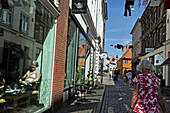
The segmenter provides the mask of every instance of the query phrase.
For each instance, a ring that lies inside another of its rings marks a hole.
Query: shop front
[[[10,7],[1,7],[3,4],[0,3],[0,28],[2,31],[0,38],[0,97],[1,103],[0,101],[1,108],[0,106],[0,111],[7,112],[15,112],[13,113],[22,112],[39,112],[43,111],[47,109],[51,106],[51,93],[53,62],[54,45],[56,24],[55,23],[56,20],[53,14],[51,14],[49,10],[45,8],[45,6],[37,0],[22,1],[8,0],[7,5]]]
[[[64,85],[64,93],[63,100],[64,102],[70,99],[74,94],[72,95],[75,84],[84,84],[85,80],[87,77],[86,70],[90,70],[86,68],[89,68],[94,69],[90,66],[93,62],[90,60],[94,59],[90,57],[92,53],[92,47],[87,38],[88,38],[86,32],[85,33],[81,26],[77,20],[77,19],[75,20],[74,16],[69,18],[68,32],[67,43],[66,60],[65,80]]]

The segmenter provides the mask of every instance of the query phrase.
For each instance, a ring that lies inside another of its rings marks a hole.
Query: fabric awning
[[[20,45],[14,44],[10,44],[10,50],[11,48],[13,55],[14,53],[17,57],[24,58],[30,60],[32,59],[24,52],[24,51],[21,47]]]
[[[170,64],[170,58],[168,58],[160,65],[166,65]]]

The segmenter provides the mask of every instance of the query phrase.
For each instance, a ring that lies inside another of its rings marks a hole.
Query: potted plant
[[[95,77],[97,76],[93,77],[94,81],[98,81],[97,77]]]
[[[93,85],[93,78],[91,76],[89,79],[89,85]]]
[[[88,78],[84,81],[84,84],[88,84],[89,81]]]

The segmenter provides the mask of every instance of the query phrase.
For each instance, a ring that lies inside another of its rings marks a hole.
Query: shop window
[[[87,47],[87,43],[85,38],[81,32],[80,30],[79,32],[79,36],[78,34],[79,38],[78,53],[78,58],[77,59],[81,62],[77,62],[77,67],[76,71],[78,72],[78,76],[76,78],[76,83],[80,83],[84,82],[85,76],[85,60],[86,62],[85,58],[86,60]],[[92,77],[92,75],[89,76]]]
[[[53,67],[54,43],[55,33],[56,29],[55,28],[56,24],[54,22],[54,18],[51,14],[50,20],[51,18],[50,25],[47,21],[43,21],[38,20],[38,16],[36,15],[37,5],[41,6],[45,9],[47,13],[51,13],[43,7],[44,6],[37,1],[39,0],[29,0],[29,2],[25,2],[20,0],[16,1],[12,0],[7,0],[15,4],[9,9],[0,9],[0,28],[3,28],[3,32],[8,35],[1,36],[0,42],[0,77],[2,76],[5,80],[4,87],[5,85],[5,89],[1,90],[0,88],[0,95],[3,94],[7,103],[3,104],[1,103],[0,111],[3,112],[28,112],[32,113],[37,112],[41,112],[50,107],[51,99],[50,100],[51,92],[51,84],[53,72],[52,71]],[[21,83],[21,81],[29,82],[29,74],[34,78],[36,78],[36,82],[32,83]],[[15,25],[9,29],[9,25],[11,25],[13,20],[15,23]],[[31,7],[34,9],[32,13],[29,12]],[[30,31],[29,38],[27,32],[29,27]],[[22,32],[22,34],[16,33],[16,31]],[[33,69],[37,69],[37,73],[33,71]],[[36,32],[35,28],[38,28],[38,32]],[[40,76],[38,78],[37,75],[38,72]],[[25,74],[28,78],[24,78]],[[17,9],[12,11],[12,8]],[[16,107],[13,106],[18,106],[18,110]],[[28,73],[32,71],[32,74]],[[33,63],[36,64],[38,65],[33,65]],[[32,20],[32,22],[28,21]],[[36,22],[33,20],[37,20]],[[35,34],[39,34],[36,36]],[[12,97],[15,96],[15,98]],[[40,11],[41,14],[41,10]]]
[[[72,20],[70,20],[69,23],[68,33],[67,42],[67,56],[66,67],[65,82],[65,88],[67,88],[74,84],[76,74],[75,69],[75,65],[76,61],[75,63],[76,56],[75,58],[76,54],[76,46],[77,34],[77,30],[76,26]]]

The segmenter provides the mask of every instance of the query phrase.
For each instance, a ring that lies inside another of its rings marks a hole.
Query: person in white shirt
[[[128,73],[127,71],[126,75],[128,79],[127,85],[129,85],[130,87],[132,78],[132,74],[131,70],[128,70]]]
[[[109,73],[110,77],[110,81],[112,79],[112,75],[113,73],[111,69]]]

